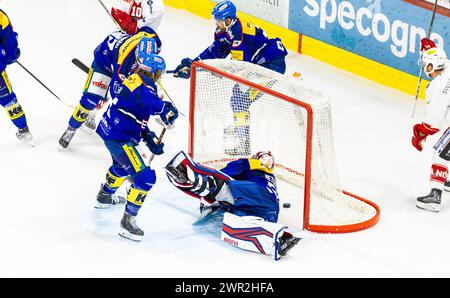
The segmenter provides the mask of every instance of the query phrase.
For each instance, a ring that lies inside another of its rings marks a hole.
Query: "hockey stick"
[[[424,67],[422,64],[420,71],[419,80],[418,78],[418,83],[416,91],[415,100],[413,110],[411,117],[412,118],[414,118],[415,114],[416,107],[420,90],[422,78],[423,78],[423,73]],[[432,17],[431,19],[429,28],[427,36],[428,40],[430,38],[432,31],[432,29],[436,13],[437,4],[438,0],[435,0]]]
[[[72,58],[72,63],[84,72],[87,73],[89,73],[89,67],[87,66],[82,62],[79,59],[75,58],[73,60]],[[170,71],[166,71],[166,73],[171,74],[175,72],[174,70],[168,70]]]
[[[17,64],[32,77],[39,83],[48,91],[55,97],[65,105],[71,107],[73,107],[72,106],[66,103],[62,100],[49,88],[41,81],[30,71],[23,65],[18,61],[17,60]]]
[[[105,11],[110,17],[119,29],[123,32],[123,31],[118,23],[111,14],[108,9],[105,5],[102,0],[98,0],[98,1]]]
[[[89,73],[90,68],[87,66],[82,62],[79,59],[75,58],[73,60],[72,58],[72,63],[80,69],[87,74]]]
[[[167,91],[159,80],[157,82],[159,86],[163,89],[164,92],[167,96],[173,105],[175,106],[175,104],[171,97],[170,96]],[[181,116],[186,117],[185,114],[180,111],[178,111],[180,115],[183,115]]]
[[[156,143],[157,145],[161,144],[163,138],[167,129],[167,128],[164,127]],[[155,156],[155,155],[153,152],[149,159],[149,166],[153,160]]]

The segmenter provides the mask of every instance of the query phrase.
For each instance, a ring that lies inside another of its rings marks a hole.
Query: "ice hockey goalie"
[[[206,217],[220,209],[224,211],[221,239],[231,245],[247,250],[271,256],[277,261],[299,242],[300,238],[295,236],[293,232],[287,227],[278,223],[279,203],[275,176],[273,175],[274,159],[271,153],[262,151],[255,154],[250,158],[244,158],[229,162],[223,169],[218,170],[198,164],[181,150],[167,165],[165,169],[169,180],[176,187],[185,193],[200,200],[200,217]]]

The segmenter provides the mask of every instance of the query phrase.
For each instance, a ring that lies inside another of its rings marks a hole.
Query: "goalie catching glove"
[[[417,124],[413,126],[413,131],[412,144],[418,151],[422,151],[423,149],[423,143],[429,135],[433,135],[439,131],[440,130],[436,128],[432,128],[429,124],[423,123],[419,124]]]
[[[164,143],[162,143],[162,142],[158,144],[158,139],[156,135],[153,131],[147,130],[143,132],[142,131],[141,136],[143,140],[146,144],[151,152],[156,155],[160,155],[164,153]]]

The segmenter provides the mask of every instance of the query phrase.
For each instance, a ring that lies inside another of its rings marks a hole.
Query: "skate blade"
[[[127,239],[135,242],[139,242],[141,241],[143,236],[135,235],[134,235],[130,233],[126,230],[125,229],[121,229],[118,234],[120,236]]]
[[[424,210],[433,212],[438,213],[440,212],[440,204],[428,203],[417,202],[416,205],[417,208]]]
[[[95,133],[95,130],[96,128],[87,127],[86,125],[82,125],[80,128],[80,130],[89,135],[91,135]]]
[[[18,138],[21,142],[31,147],[35,147],[35,143],[34,143],[33,139],[24,139]]]
[[[64,147],[60,144],[58,142],[57,150],[60,152],[65,152],[69,151],[69,148],[68,147]]]
[[[124,205],[126,202],[126,200],[121,198],[119,202],[115,204],[111,204],[101,203],[97,201],[96,202],[94,206],[94,208],[99,209],[108,209],[118,207]]]
[[[35,144],[32,140],[28,141],[20,140],[23,142],[23,143],[29,146],[34,148],[35,147],[37,146]]]

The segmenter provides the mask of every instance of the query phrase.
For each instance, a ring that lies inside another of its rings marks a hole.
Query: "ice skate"
[[[442,191],[438,189],[433,188],[429,194],[425,196],[419,197],[418,196],[416,206],[421,209],[431,211],[436,213],[440,211],[441,197]]]
[[[26,127],[22,129],[19,129],[15,136],[21,141],[26,144],[32,147],[35,147],[35,145],[33,141],[33,138],[30,132],[28,127]]]
[[[62,149],[66,149],[71,141],[76,131],[76,130],[69,126],[66,130],[62,136],[59,140],[59,143],[62,148]]]
[[[105,209],[113,207],[113,206],[122,205],[126,203],[126,199],[122,197],[118,196],[114,194],[110,194],[104,191],[103,188],[103,184],[96,198],[96,203],[94,207],[97,209]]]
[[[144,236],[144,233],[137,225],[134,217],[125,212],[122,219],[120,224],[121,228],[120,232],[119,230],[119,235],[123,237],[133,241],[139,242],[141,241],[143,236]]]
[[[284,256],[286,255],[288,251],[294,247],[301,239],[285,233],[280,239],[279,255]]]

